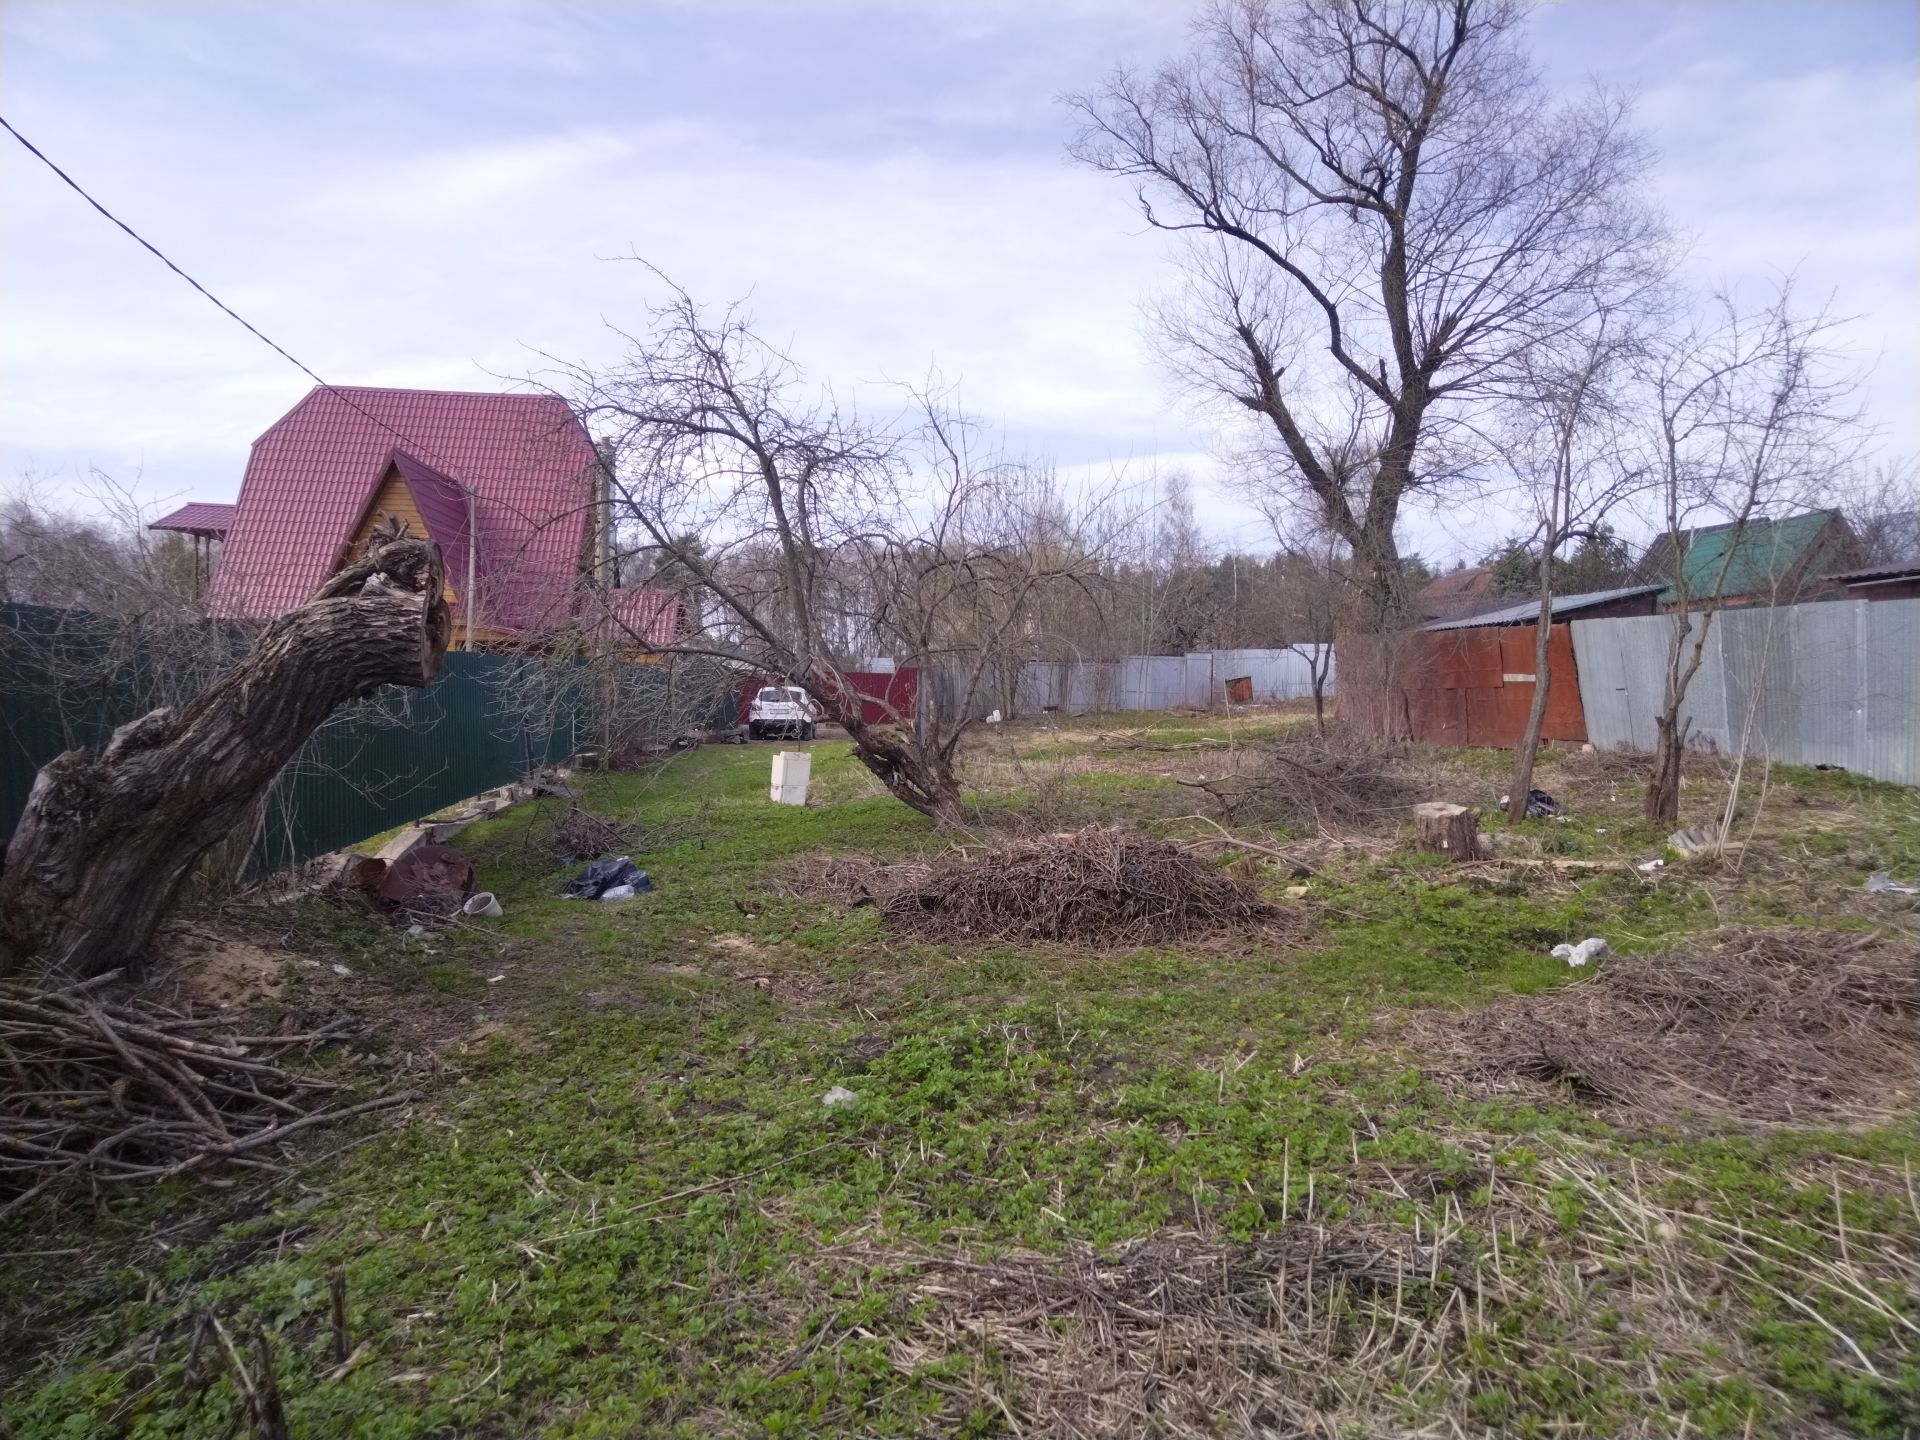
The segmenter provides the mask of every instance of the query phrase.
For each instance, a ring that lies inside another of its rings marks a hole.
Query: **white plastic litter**
[[[489,977],[487,983],[492,984],[496,984],[502,982],[506,977],[504,973]]]
[[[858,1098],[856,1094],[847,1088],[837,1085],[830,1088],[823,1097],[823,1105],[830,1108],[856,1104]]]
[[[352,973],[350,969],[344,964],[335,963],[331,965],[332,972],[342,977],[350,977]]]
[[[1635,866],[1638,870],[1644,873],[1650,873],[1665,866],[1664,858],[1657,857]]]
[[[990,724],[995,724],[1002,723],[1002,716],[1000,711],[996,708],[985,718],[985,723]]]
[[[478,892],[467,900],[462,907],[464,914],[469,917],[496,918],[504,913],[496,897],[492,892]]]
[[[611,886],[598,897],[602,901],[612,901],[630,898],[636,894],[635,886],[629,884]]]
[[[1711,849],[1713,841],[1706,831],[1699,827],[1683,827],[1672,833],[1667,839],[1667,844],[1684,856],[1688,856]]]
[[[1920,886],[1906,884],[1893,881],[1889,872],[1884,871],[1871,873],[1863,887],[1868,893],[1910,895],[1920,895]]]
[[[1555,958],[1563,959],[1571,967],[1584,967],[1591,960],[1605,956],[1611,952],[1608,943],[1603,937],[1590,937],[1577,944],[1561,944],[1552,948],[1551,955]]]

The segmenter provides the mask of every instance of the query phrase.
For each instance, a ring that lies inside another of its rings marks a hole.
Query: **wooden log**
[[[42,767],[8,848],[0,883],[0,975],[31,957],[54,971],[82,978],[139,961],[203,855],[250,818],[255,801],[333,709],[386,684],[425,686],[438,676],[451,632],[439,546],[403,535],[377,536],[362,559],[331,579],[308,604],[266,624],[247,654],[183,709],[161,708],[120,728],[97,759],[81,749],[64,753]]]
[[[1418,849],[1442,852],[1457,862],[1469,862],[1479,858],[1478,827],[1481,812],[1476,808],[1445,802],[1427,802],[1414,806],[1414,814]]]

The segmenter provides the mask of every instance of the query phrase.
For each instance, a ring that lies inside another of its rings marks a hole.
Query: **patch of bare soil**
[[[286,952],[270,950],[236,937],[195,934],[181,937],[172,945],[173,964],[155,978],[157,988],[165,989],[175,1003],[211,1005],[223,1009],[244,1009],[260,1003],[280,1000],[287,992],[291,967],[298,962]]]
[[[1513,996],[1466,1016],[1416,1018],[1414,1035],[1456,1059],[1471,1077],[1553,1083],[1589,1102],[1661,1118],[1690,1113],[1718,1114],[1761,1123],[1861,1119],[1911,1112],[1920,1096],[1920,970],[1903,941],[1879,935],[1786,928],[1766,931],[1722,931],[1667,953],[1610,958],[1593,978],[1543,995]]]

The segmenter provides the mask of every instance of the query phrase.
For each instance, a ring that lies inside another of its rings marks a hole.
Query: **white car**
[[[749,707],[748,731],[751,738],[757,740],[775,735],[802,740],[813,740],[820,709],[800,687],[763,687],[757,691]]]

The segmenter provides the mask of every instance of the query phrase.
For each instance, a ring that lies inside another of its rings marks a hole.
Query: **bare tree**
[[[801,683],[852,739],[857,757],[902,801],[946,826],[963,821],[955,759],[980,687],[1008,646],[1025,642],[1032,603],[1041,587],[1076,574],[1083,561],[1018,548],[1019,516],[1048,497],[1031,469],[973,453],[967,427],[933,394],[916,395],[911,420],[878,424],[809,389],[799,365],[759,337],[737,305],[711,316],[679,289],[650,313],[649,333],[627,338],[626,358],[610,369],[565,368],[576,408],[601,430],[614,458],[610,483],[620,518],[710,597],[721,615],[721,636],[663,647],[685,653],[714,652]],[[846,675],[869,643],[922,670],[918,703],[909,712],[857,691]]]
[[[1920,564],[1920,470],[1912,456],[1866,466],[1841,485],[1840,505],[1857,545],[1861,563],[1895,565]]]
[[[1791,284],[1783,284],[1762,305],[1745,306],[1732,294],[1721,293],[1686,326],[1651,349],[1645,369],[1651,427],[1650,464],[1658,496],[1672,620],[1664,665],[1662,705],[1655,718],[1655,755],[1643,810],[1649,822],[1667,824],[1678,819],[1681,762],[1688,739],[1683,711],[1691,682],[1701,667],[1716,614],[1727,601],[1728,578],[1749,528],[1775,510],[1798,506],[1846,466],[1849,447],[1862,439],[1851,401],[1857,384],[1834,347],[1839,320],[1824,311],[1805,315],[1794,307]],[[1687,563],[1694,522],[1704,516],[1724,521],[1719,558],[1703,578]]]
[[[1184,296],[1160,317],[1171,359],[1193,388],[1257,419],[1282,463],[1270,472],[1349,548],[1364,624],[1377,632],[1396,627],[1403,613],[1404,577],[1394,533],[1404,502],[1459,476],[1480,448],[1477,427],[1529,350],[1574,328],[1620,292],[1641,289],[1664,262],[1664,235],[1639,194],[1649,152],[1628,127],[1625,104],[1601,95],[1562,103],[1549,98],[1520,45],[1521,7],[1508,1],[1220,0],[1196,22],[1194,52],[1148,76],[1120,70],[1101,91],[1069,99],[1083,123],[1070,149],[1084,164],[1132,180],[1150,226],[1191,235]]]
[[[1591,330],[1569,337],[1564,345],[1542,348],[1531,356],[1512,422],[1513,442],[1505,456],[1520,490],[1534,508],[1537,540],[1534,681],[1527,721],[1517,747],[1508,803],[1509,820],[1524,820],[1553,680],[1550,653],[1559,551],[1569,541],[1593,536],[1592,524],[1627,497],[1644,476],[1620,443],[1625,401],[1622,391],[1638,343],[1628,316],[1602,314]]]

